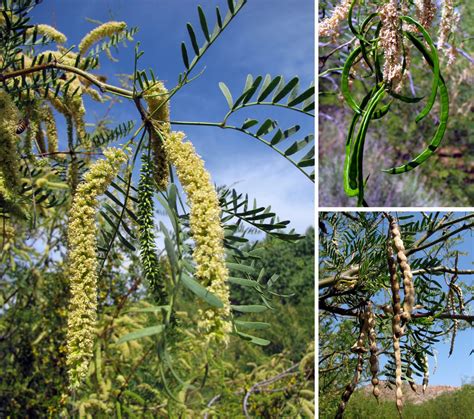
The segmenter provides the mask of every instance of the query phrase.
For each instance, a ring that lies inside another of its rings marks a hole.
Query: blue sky
[[[171,120],[219,122],[227,111],[227,104],[218,86],[219,81],[225,81],[235,97],[242,91],[247,74],[260,75],[283,75],[287,80],[298,74],[302,88],[309,86],[314,76],[314,34],[313,30],[314,2],[306,0],[250,0],[220,38],[210,49],[197,68],[195,74],[205,67],[204,75],[179,92],[171,101]],[[200,2],[213,28],[216,4],[223,12],[228,9],[224,0],[203,1],[187,0],[147,0],[133,1],[119,0],[85,1],[65,0],[45,0],[32,12],[32,23],[50,23],[68,36],[68,46],[79,43],[80,39],[96,26],[85,17],[101,21],[116,20],[127,22],[129,27],[138,26],[140,30],[135,37],[145,54],[139,62],[142,69],[153,68],[154,72],[170,88],[177,83],[178,74],[184,70],[180,49],[181,41],[189,42],[185,23],[190,22],[199,33],[197,6]],[[248,193],[262,205],[270,205],[282,219],[289,219],[300,233],[314,223],[314,185],[279,155],[256,140],[239,133],[206,127],[181,127],[204,159],[216,184],[234,184],[237,189]],[[244,110],[228,121],[237,124],[250,115],[262,121],[267,118],[277,119],[285,129],[295,124],[301,125],[301,137],[314,132],[313,119],[291,111],[265,107],[261,109]],[[111,53],[121,61],[113,63],[104,56],[98,73],[108,75],[108,82],[117,83],[114,75],[133,72],[133,42]],[[138,117],[136,110],[130,103],[121,103],[111,114],[117,123]],[[93,122],[106,111],[107,106],[87,101],[89,112],[86,122]]]

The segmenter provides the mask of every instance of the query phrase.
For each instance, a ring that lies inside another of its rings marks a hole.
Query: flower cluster
[[[438,49],[447,51],[448,65],[452,64],[455,60],[457,51],[453,44],[448,49],[446,44],[450,36],[455,32],[459,22],[460,18],[459,13],[454,10],[454,4],[453,0],[444,0],[443,3],[439,31],[438,45]]]
[[[197,154],[191,142],[184,142],[184,132],[172,132],[169,137],[165,139],[164,146],[167,158],[176,168],[177,176],[187,195],[190,206],[190,225],[192,236],[195,242],[193,257],[196,263],[196,276],[205,286],[223,302],[224,307],[220,309],[209,309],[204,311],[199,326],[207,335],[209,341],[226,341],[231,330],[231,324],[228,319],[230,315],[229,290],[226,280],[228,276],[223,245],[223,230],[220,223],[220,208],[217,194],[210,177],[204,166],[204,162]]]
[[[169,110],[168,91],[161,82],[157,82],[147,90],[145,98],[148,108],[149,117],[153,122],[153,129],[150,135],[150,142],[153,154],[154,166],[154,177],[157,188],[161,190],[166,189],[169,178],[169,170],[163,146],[163,140],[170,134],[170,126],[169,121],[170,117]]]
[[[126,162],[127,156],[123,149],[109,148],[103,151],[106,159],[95,162],[84,177],[84,181],[78,186],[70,212],[70,218],[68,228],[68,245],[69,249],[68,262],[68,269],[70,284],[70,297],[67,336],[67,363],[71,389],[77,388],[86,375],[89,362],[93,355],[94,333],[97,314],[97,279],[96,230],[95,219],[98,196],[104,193],[116,175],[122,163]]]
[[[416,13],[417,19],[424,28],[426,29],[430,27],[432,23],[435,16],[436,11],[436,7],[432,0],[415,0],[414,5],[415,3]]]
[[[46,132],[48,140],[48,152],[53,153],[57,152],[58,148],[58,137],[56,124],[53,113],[50,107],[47,106],[43,108],[43,117],[45,122],[46,128]]]
[[[55,28],[49,25],[43,24],[39,24],[28,30],[28,33],[32,33],[36,28],[36,30],[38,34],[46,36],[56,43],[61,44],[67,42],[67,38],[64,34],[60,32]]]
[[[340,22],[346,19],[351,6],[352,0],[342,0],[341,4],[335,7],[331,16],[325,19],[319,23],[319,36],[331,36],[336,34],[338,26]]]
[[[18,185],[19,179],[19,160],[17,150],[18,135],[16,133],[17,125],[20,118],[19,112],[16,106],[7,92],[0,90],[0,198],[7,200],[11,200],[14,196],[14,192]]]
[[[383,73],[384,79],[387,83],[391,83],[394,90],[398,90],[401,88],[402,74],[402,60],[403,56],[402,51],[402,43],[400,31],[400,26],[399,13],[397,9],[397,0],[391,0],[382,6],[379,11],[382,24],[382,27],[380,33],[380,44],[381,48],[384,52],[384,64]]]
[[[127,26],[125,22],[110,21],[99,26],[88,33],[81,41],[78,48],[81,55],[84,55],[91,46],[95,43],[107,37],[109,37],[124,30]]]

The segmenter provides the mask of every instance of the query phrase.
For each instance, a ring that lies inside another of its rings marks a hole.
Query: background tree
[[[444,337],[449,337],[450,354],[454,351],[457,330],[472,327],[472,283],[469,279],[474,273],[473,269],[465,269],[463,265],[472,263],[472,255],[458,250],[463,241],[472,242],[470,235],[474,226],[474,213],[442,213],[412,214],[354,213],[322,213],[320,219],[328,233],[320,233],[319,256],[320,275],[319,284],[320,335],[319,346],[320,405],[324,416],[338,411],[337,416],[341,417],[355,387],[366,380],[372,381],[375,397],[379,392],[377,388],[381,377],[385,376],[397,394],[397,407],[402,411],[404,399],[402,381],[415,387],[418,375],[423,391],[428,384],[430,359],[433,355],[434,345]]]

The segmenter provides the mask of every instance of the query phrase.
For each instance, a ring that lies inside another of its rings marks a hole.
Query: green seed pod
[[[423,367],[424,373],[422,385],[422,390],[424,394],[429,382],[429,369],[428,356],[425,354],[423,358]]]
[[[142,154],[142,163],[140,179],[138,189],[138,208],[140,256],[145,278],[148,282],[156,301],[158,305],[163,304],[166,296],[164,285],[164,276],[156,252],[154,228],[153,177],[153,173],[152,166],[147,155]]]
[[[451,356],[454,350],[455,342],[456,337],[458,328],[458,320],[453,318],[452,334],[448,356]],[[450,290],[448,294],[448,309],[451,313],[455,314],[455,305],[453,288],[450,288]]]

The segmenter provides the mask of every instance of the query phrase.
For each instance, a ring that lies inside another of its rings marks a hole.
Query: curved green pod
[[[428,33],[421,24],[412,18],[408,16],[402,16],[400,19],[408,23],[416,26],[429,46],[431,51],[433,74],[434,75],[433,79],[431,92],[426,105],[418,115],[416,118],[416,122],[418,122],[424,118],[429,113],[433,106],[436,99],[438,85],[440,76],[439,61],[436,48],[433,43],[432,39]]]
[[[370,121],[380,100],[382,99],[385,92],[385,88],[382,84],[376,91],[375,87],[363,100],[361,105],[363,109],[367,104],[367,109],[363,111],[362,119],[356,139],[352,145],[352,136],[358,120],[361,115],[359,114],[354,115],[351,125],[346,143],[346,154],[344,168],[344,188],[347,195],[352,197],[357,195],[363,199],[363,153],[365,138]]]
[[[417,156],[412,160],[404,165],[382,170],[384,172],[392,174],[398,174],[410,171],[428,159],[432,155],[433,155],[440,143],[445,133],[449,116],[449,97],[445,82],[441,74],[438,79],[439,83],[440,103],[441,103],[440,116],[440,122],[434,135],[428,146]],[[434,62],[433,58],[423,43],[411,33],[405,31],[405,34],[422,54],[430,66],[434,69]]]
[[[355,113],[359,114],[363,113],[359,106],[355,101],[353,97],[350,92],[348,79],[350,70],[355,60],[361,52],[362,48],[360,46],[353,50],[345,62],[344,65],[341,77],[341,88],[342,94],[347,103]]]

